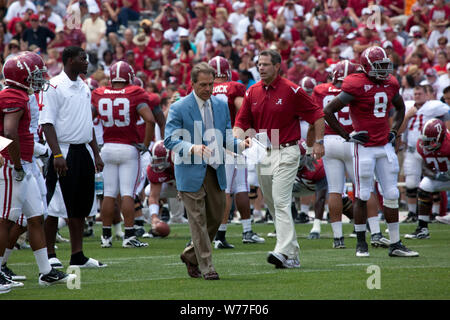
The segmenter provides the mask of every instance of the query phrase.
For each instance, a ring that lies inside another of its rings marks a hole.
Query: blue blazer
[[[197,192],[201,187],[205,178],[207,165],[200,156],[187,154],[192,145],[206,144],[203,138],[204,126],[198,105],[193,93],[179,100],[170,106],[168,117],[166,123],[164,144],[166,148],[173,151],[175,155],[174,163],[176,184],[178,191],[191,192]],[[222,134],[221,138],[217,133],[216,137],[218,141],[225,149],[228,145],[229,150],[237,153],[237,146],[241,140],[233,138],[231,127],[230,115],[227,103],[211,95],[211,105],[213,113],[214,127]],[[223,163],[216,170],[219,185],[222,190],[226,190],[226,177],[224,164],[224,149],[220,147],[219,156]]]

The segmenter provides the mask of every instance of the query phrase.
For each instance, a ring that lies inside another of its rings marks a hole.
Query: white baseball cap
[[[232,6],[233,10],[237,10],[245,7],[246,5],[246,3],[244,2],[236,1],[238,2],[234,2]]]
[[[391,41],[385,41],[383,44],[383,48],[385,49],[389,47],[392,47],[393,49],[393,45]]]

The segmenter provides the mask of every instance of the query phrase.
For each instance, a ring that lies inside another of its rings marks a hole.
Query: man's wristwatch
[[[315,143],[323,145],[324,143],[324,139],[318,139],[320,140],[316,140]]]

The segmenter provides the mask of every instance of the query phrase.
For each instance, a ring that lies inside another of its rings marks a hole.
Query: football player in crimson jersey
[[[399,131],[399,134],[405,132],[407,147],[404,160],[404,171],[406,187],[406,192],[408,204],[408,216],[405,221],[409,222],[416,221],[417,199],[417,189],[422,177],[422,158],[415,147],[420,136],[424,125],[429,119],[437,118],[448,122],[450,119],[449,111],[450,109],[448,105],[438,100],[430,100],[426,93],[426,88],[423,86],[418,86],[414,88],[414,101],[410,101],[406,102],[406,111],[405,118]]]
[[[399,169],[398,160],[393,145],[396,141],[397,133],[403,121],[405,112],[405,106],[402,98],[399,94],[399,83],[392,74],[392,63],[381,47],[374,46],[368,48],[361,54],[360,61],[363,72],[353,73],[345,78],[341,88],[342,92],[325,107],[326,120],[332,129],[347,141],[352,142],[353,165],[355,180],[355,200],[354,207],[355,229],[357,236],[356,256],[361,257],[370,256],[365,238],[367,218],[367,204],[373,187],[375,174],[383,192],[383,210],[390,234],[390,240],[389,255],[404,257],[418,256],[417,252],[412,251],[405,247],[400,240],[398,205],[399,191],[397,187],[397,181]],[[344,108],[348,104],[354,132],[348,133],[340,124],[334,114]],[[389,123],[389,106],[394,106],[394,121],[391,129]]]
[[[418,225],[416,229],[413,233],[405,235],[405,238],[414,239],[426,239],[430,237],[428,226],[432,212],[432,193],[437,192],[450,190],[450,133],[447,129],[444,122],[439,119],[430,119],[424,124],[421,137],[417,140],[417,151],[423,159],[423,174],[424,176],[419,185],[418,192]]]
[[[342,230],[342,219],[343,203],[342,196],[345,189],[345,180],[346,174],[354,183],[353,166],[353,160],[351,148],[351,144],[347,143],[342,137],[338,135],[326,123],[325,127],[324,140],[325,154],[323,161],[327,176],[329,196],[328,207],[329,205],[330,218],[334,236],[333,245],[334,248],[345,248]],[[332,74],[332,83],[324,83],[315,87],[312,96],[316,103],[324,107],[337,96],[341,91],[342,83],[347,76],[357,71],[358,66],[345,59],[335,65]],[[371,244],[374,246],[387,246],[390,241],[382,236],[379,225],[377,205],[375,195],[371,194],[368,203],[368,221],[371,232]],[[349,107],[346,106],[337,113],[338,120],[348,134],[353,131],[352,121],[349,112]]]
[[[0,92],[0,135],[13,140],[6,149],[1,152],[6,161],[0,171],[0,194],[5,195],[1,200],[2,215],[0,219],[0,256],[3,258],[11,227],[22,213],[27,217],[30,243],[39,268],[39,285],[46,286],[74,279],[75,274],[70,276],[52,268],[48,260],[43,223],[43,214],[44,210],[38,184],[32,172],[32,160],[34,149],[34,140],[30,128],[31,115],[28,95],[45,88],[48,83],[44,80],[45,64],[37,54],[26,52],[7,60],[3,68],[3,74],[8,87]],[[0,291],[7,291],[12,287],[22,286],[24,284],[7,279],[4,274],[0,272]]]
[[[125,62],[120,61],[112,65],[110,69],[111,81],[111,86],[98,88],[92,92],[92,103],[99,114],[104,127],[102,155],[105,164],[104,169],[104,199],[102,205],[101,212],[103,223],[103,231],[101,246],[106,248],[112,246],[111,226],[114,212],[115,199],[120,192],[121,198],[121,210],[124,216],[125,236],[122,243],[122,247],[144,247],[149,244],[138,241],[135,235],[134,222],[134,197],[140,174],[140,153],[141,149],[138,145],[140,141],[136,124],[139,115],[148,123],[155,121],[149,106],[149,98],[146,92],[140,87],[133,85],[134,73],[132,67]],[[150,143],[150,134],[147,134],[144,140],[144,145],[147,150]]]
[[[243,243],[264,243],[265,240],[252,231],[251,220],[250,202],[248,194],[249,191],[247,167],[243,165],[237,165],[233,156],[227,154],[225,167],[227,180],[226,197],[226,204],[223,219],[215,238],[214,243],[216,249],[230,249],[235,247],[226,241],[226,233],[229,214],[232,204],[232,195],[234,195],[236,206],[241,215],[241,221],[243,228],[243,234],[242,239]],[[231,80],[231,68],[227,60],[220,56],[216,56],[207,63],[215,70],[215,76],[213,94],[217,97],[228,103],[230,113],[231,125],[234,128],[235,117],[242,104],[246,89],[246,87],[242,84]]]

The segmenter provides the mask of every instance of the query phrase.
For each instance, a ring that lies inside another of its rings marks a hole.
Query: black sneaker
[[[381,232],[370,235],[372,236],[371,237],[371,244],[373,247],[377,247],[388,248],[390,244],[390,240],[389,240],[383,236]]]
[[[39,279],[39,285],[44,286],[48,286],[60,283],[66,283],[67,281],[71,281],[76,278],[76,274],[67,274],[56,269],[52,268],[50,272],[46,275],[40,274]]]
[[[428,239],[430,238],[430,234],[428,228],[418,226],[414,232],[410,234],[405,234],[405,236],[404,237],[408,239]]]
[[[305,213],[304,212],[300,212],[300,213],[297,218],[297,219],[294,220],[294,223],[299,224],[304,224],[309,222],[310,220],[309,216]]]
[[[148,243],[145,243],[140,241],[135,237],[137,236],[131,236],[133,237],[125,238],[122,243],[122,247],[127,248],[133,248],[148,247]]]
[[[307,239],[312,240],[316,240],[320,238],[320,233],[318,232],[310,232],[310,233],[307,238]]]
[[[1,271],[0,273],[0,294],[6,293],[10,292],[10,291],[12,287],[10,283],[10,279],[9,281]]]
[[[6,264],[4,264],[3,266],[2,264],[1,270],[6,277],[11,280],[16,281],[21,281],[26,280],[26,276],[20,276],[15,274],[12,270],[8,268]]]
[[[410,212],[408,212],[408,214],[406,218],[402,223],[412,223],[417,222],[418,217],[416,213]]]
[[[365,241],[363,242],[359,242],[357,243],[356,252],[356,256],[359,257],[366,257],[370,256],[368,249],[368,245]]]
[[[252,231],[248,231],[248,232],[243,233],[242,242],[245,243],[264,243],[265,241],[265,239],[261,237],[257,234]]]
[[[342,249],[346,248],[345,244],[344,243],[344,237],[339,237],[341,238],[334,238],[333,241],[333,248],[338,249]]]
[[[418,257],[419,255],[419,253],[406,248],[400,241],[396,243],[390,245],[389,250],[389,256],[396,257]]]
[[[137,237],[141,237],[146,233],[144,227],[142,226],[134,225],[135,232],[135,236]]]
[[[161,208],[160,219],[163,221],[167,223],[170,219],[170,211],[165,207],[163,207]]]
[[[214,240],[214,247],[217,249],[233,249],[234,247],[234,245],[230,244],[225,240],[227,239],[222,239],[224,240]]]

